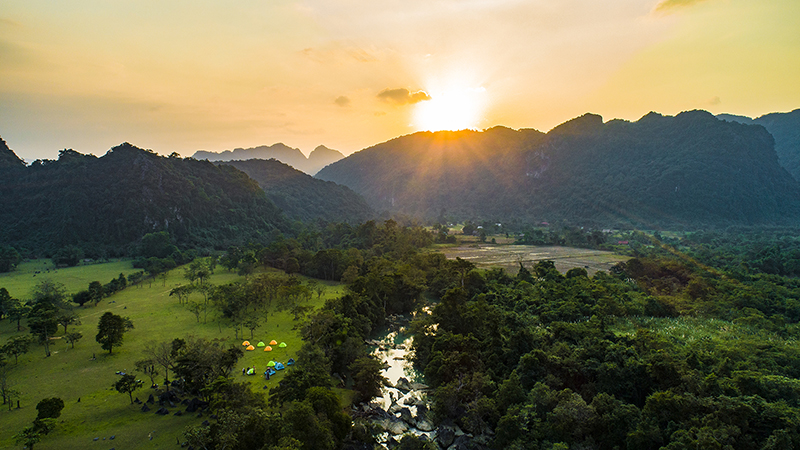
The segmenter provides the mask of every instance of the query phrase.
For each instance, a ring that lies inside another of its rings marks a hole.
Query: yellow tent
[[[249,341],[245,341],[241,344],[246,347],[247,346],[251,345]]]
[[[247,351],[251,351],[255,350],[255,347],[252,345],[248,345],[246,348]]]

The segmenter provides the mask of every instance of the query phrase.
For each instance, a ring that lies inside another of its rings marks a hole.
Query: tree
[[[87,290],[83,290],[73,294],[72,299],[73,302],[78,304],[81,307],[92,300],[91,293]]]
[[[362,356],[354,361],[349,367],[353,374],[354,389],[356,393],[355,402],[365,402],[376,396],[380,395],[380,390],[386,379],[382,374],[383,365],[381,361],[367,356]]]
[[[0,320],[1,320],[8,315],[10,310],[13,305],[13,299],[5,288],[0,288]]]
[[[74,344],[81,339],[83,338],[82,333],[75,331],[71,332],[64,335],[64,339],[69,343],[71,344],[71,348],[74,348]]]
[[[83,258],[84,254],[82,249],[74,245],[70,245],[60,249],[53,255],[52,260],[56,267],[72,267],[77,266],[81,259]]]
[[[133,400],[132,393],[137,389],[142,387],[141,381],[137,381],[135,376],[132,374],[125,374],[114,384],[114,388],[121,393],[128,393],[130,398],[131,404],[133,404]]]
[[[64,332],[66,335],[68,325],[80,325],[81,323],[80,318],[74,311],[70,310],[63,310],[58,313],[56,318],[59,325],[64,326]]]
[[[95,306],[101,301],[105,294],[103,285],[98,281],[93,281],[88,285],[88,290],[90,297],[91,301]],[[119,275],[122,277],[122,274]]]
[[[37,419],[45,419],[50,418],[54,419],[59,418],[64,407],[64,403],[63,400],[57,397],[47,398],[42,400],[37,404],[36,408],[38,412]]]
[[[17,250],[13,247],[4,245],[0,245],[0,273],[4,272],[8,272],[14,269],[19,262],[21,261],[21,257]]]
[[[174,288],[170,291],[169,296],[177,296],[179,300],[179,304],[182,304],[187,301],[190,295],[195,289],[195,285],[189,284],[191,285],[181,285]]]
[[[7,355],[13,355],[15,358],[15,364],[19,363],[18,362],[18,356],[28,352],[31,341],[30,337],[26,336],[14,336],[7,341],[5,345],[0,348],[0,352]]]
[[[176,339],[170,342],[163,342],[159,343],[151,342],[146,345],[144,351],[145,355],[151,360],[165,368],[164,369],[165,381],[168,387],[169,378],[168,377],[170,369],[174,368],[175,361],[180,350],[185,342],[179,339]]]
[[[58,324],[57,317],[58,311],[55,306],[47,302],[35,304],[28,314],[28,324],[31,334],[37,336],[39,340],[45,347],[46,356],[50,357],[49,345],[50,337],[56,333],[58,328]]]
[[[135,366],[136,370],[140,371],[146,374],[151,380],[151,386],[155,386],[155,378],[159,373],[156,367],[156,362],[151,359],[143,359],[135,362]]]
[[[114,314],[110,312],[106,312],[101,317],[98,324],[98,333],[96,336],[96,341],[101,344],[103,349],[112,352],[114,346],[122,345],[124,332],[133,328],[132,322],[128,319]]]
[[[30,310],[29,306],[18,299],[11,298],[9,302],[9,306],[7,310],[7,315],[11,321],[16,321],[17,325],[17,331],[21,331],[21,319],[26,317]]]
[[[57,307],[62,307],[67,300],[66,287],[61,283],[53,281],[49,279],[44,279],[36,285],[32,291],[32,295],[34,303],[39,304],[45,303]]]
[[[18,444],[24,445],[28,450],[33,450],[35,444],[40,442],[43,432],[43,430],[33,425],[24,429],[19,433],[14,436],[14,441]]]
[[[255,338],[254,337],[254,330],[260,326],[261,322],[258,316],[252,315],[245,318],[243,322],[244,326],[251,331],[251,339]]]

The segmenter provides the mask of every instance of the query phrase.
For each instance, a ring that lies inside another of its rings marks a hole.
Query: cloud
[[[346,107],[350,105],[351,104],[351,100],[346,96],[338,96],[334,101],[335,104],[341,107]]]
[[[714,106],[714,105],[718,105],[722,102],[719,96],[715,96],[708,101],[708,104]]]
[[[420,91],[412,93],[406,88],[390,89],[386,88],[377,95],[377,98],[385,102],[392,103],[397,105],[414,104],[422,101],[431,100],[431,97],[424,91]]]
[[[661,0],[655,7],[655,12],[668,13],[681,8],[689,7],[702,2],[706,0]]]

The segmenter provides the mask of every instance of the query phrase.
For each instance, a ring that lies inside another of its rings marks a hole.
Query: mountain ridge
[[[317,147],[306,157],[299,149],[290,147],[282,143],[277,143],[270,146],[265,145],[248,148],[237,148],[220,152],[214,152],[201,150],[194,153],[191,158],[213,162],[232,161],[244,161],[254,159],[268,160],[275,159],[282,162],[310,175],[314,174],[324,167],[344,157],[341,152],[321,145]]]
[[[772,136],[763,128],[721,121],[706,111],[695,110],[672,116],[651,113],[634,122],[613,120],[603,123],[601,116],[587,114],[563,123],[545,134],[534,130],[511,130],[500,127],[480,132],[420,132],[398,138],[359,151],[321,170],[316,177],[346,185],[363,195],[375,210],[435,218],[448,214],[456,220],[469,219],[568,222],[599,226],[614,225],[648,227],[685,227],[780,223],[800,217],[800,186],[778,163]]]

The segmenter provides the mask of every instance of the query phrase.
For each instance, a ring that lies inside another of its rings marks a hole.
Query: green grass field
[[[170,272],[167,279],[130,287],[104,300],[96,307],[88,306],[76,309],[81,316],[82,325],[69,327],[69,331],[80,331],[84,336],[73,348],[57,338],[63,334],[62,326],[51,349],[52,356],[46,358],[43,346],[33,345],[27,354],[20,356],[18,365],[10,361],[9,379],[13,389],[21,391],[20,409],[0,406],[0,448],[22,448],[14,444],[13,436],[31,423],[36,416],[36,404],[46,397],[60,397],[65,403],[57,428],[36,445],[36,449],[95,449],[174,448],[185,427],[206,420],[191,414],[177,417],[171,414],[185,408],[170,408],[170,416],[154,415],[155,408],[147,413],[141,413],[139,405],[131,405],[127,395],[116,392],[111,385],[118,379],[117,371],[133,372],[135,361],[144,358],[143,349],[149,341],[161,342],[191,336],[220,340],[223,344],[240,345],[243,339],[236,339],[228,321],[216,322],[214,313],[209,312],[207,323],[197,323],[196,317],[168,293],[174,286],[187,283],[181,267]],[[134,272],[130,261],[119,261],[60,270],[31,276],[46,266],[44,262],[23,263],[18,271],[0,276],[0,287],[6,287],[13,296],[26,299],[36,283],[46,277],[65,284],[70,293],[83,289],[94,279],[105,283],[122,273]],[[286,342],[287,348],[265,352],[261,349],[246,352],[234,374],[234,380],[247,380],[261,392],[264,385],[275,386],[283,375],[282,371],[268,382],[259,376],[244,377],[240,373],[242,367],[255,365],[262,373],[270,359],[286,362],[301,347],[301,339],[293,328],[293,317],[287,312],[270,311],[265,314],[268,321],[255,331],[255,340]],[[136,328],[125,334],[124,343],[109,355],[95,340],[98,318],[107,311],[129,317]],[[15,324],[5,320],[0,323],[0,345],[17,334],[29,334],[27,328],[17,333]],[[318,308],[327,298],[341,294],[342,285],[324,283],[328,289],[319,300],[315,294],[309,304]],[[209,281],[215,284],[224,284],[241,278],[219,268]],[[144,402],[153,390],[149,388],[149,379],[142,374],[137,374],[146,386],[133,394]],[[113,435],[117,437],[111,443],[103,440]],[[193,294],[192,299],[201,301],[201,294]]]

